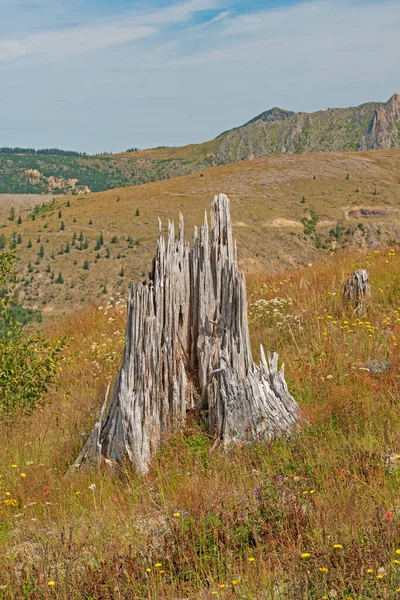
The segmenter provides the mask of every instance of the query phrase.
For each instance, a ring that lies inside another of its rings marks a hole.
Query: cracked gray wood
[[[188,411],[205,412],[208,434],[220,439],[225,448],[234,443],[254,443],[270,439],[278,435],[288,436],[300,427],[301,413],[286,385],[283,366],[279,371],[277,354],[266,357],[262,348],[260,366],[254,363],[250,346],[245,279],[238,267],[236,245],[233,240],[228,197],[220,193],[212,202],[210,227],[206,214],[203,226],[195,229],[193,248],[185,241],[183,216],[179,222],[179,231],[176,237],[173,223],[168,223],[168,238],[164,239],[160,222],[160,234],[149,280],[132,287],[129,295],[125,346],[121,370],[116,378],[107,417],[101,416],[74,467],[80,467],[84,462],[99,463],[100,455],[118,462],[126,458],[132,462],[139,473],[146,473],[154,454],[160,447],[166,434],[183,427]]]
[[[371,295],[371,289],[368,280],[368,274],[365,269],[355,271],[353,275],[349,277],[345,283],[343,290],[343,300],[352,303],[355,307],[360,315],[365,314],[368,301]]]

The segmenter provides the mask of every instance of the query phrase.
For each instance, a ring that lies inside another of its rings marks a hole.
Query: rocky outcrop
[[[364,150],[385,149],[395,148],[400,146],[400,94],[394,94],[386,104],[380,106],[376,109],[365,133],[361,141],[360,149]]]
[[[26,169],[24,173],[27,179],[30,184],[44,187],[47,193],[59,193],[76,194],[80,195],[90,193],[90,189],[88,186],[79,184],[79,180],[75,178],[68,178],[68,179],[51,175],[47,177],[37,169]]]

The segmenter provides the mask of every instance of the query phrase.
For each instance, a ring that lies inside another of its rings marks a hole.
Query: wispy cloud
[[[148,26],[137,26],[129,24],[117,24],[113,25],[102,25],[77,27],[61,31],[54,31],[31,35],[18,39],[0,40],[0,62],[5,62],[24,57],[34,59],[44,59],[51,61],[70,55],[78,54],[114,45],[119,45],[150,36],[155,33],[156,28]]]
[[[100,21],[89,25],[79,25],[71,27],[58,27],[54,30],[46,30],[39,33],[27,34],[16,37],[0,38],[0,63],[22,58],[53,61],[61,57],[79,54],[116,45],[121,45],[154,35],[171,25],[175,25],[189,20],[195,13],[215,9],[221,4],[218,0],[188,0],[161,9],[149,11],[131,11],[115,17],[107,22]],[[21,8],[31,5],[36,6],[38,0],[20,0]],[[54,0],[39,0],[40,4],[48,4]]]

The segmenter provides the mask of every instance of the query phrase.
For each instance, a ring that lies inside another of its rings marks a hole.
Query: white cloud
[[[259,10],[247,15],[234,14],[235,0],[188,0],[163,9],[129,13],[101,22],[19,36],[0,42],[0,69],[2,85],[0,104],[0,145],[63,146],[92,151],[106,149],[119,150],[127,147],[187,143],[207,139],[275,105],[294,110],[313,110],[339,105],[352,105],[371,100],[385,100],[400,87],[399,61],[400,57],[400,0],[355,1],[339,0],[316,0],[289,8],[273,10]],[[213,9],[216,13],[201,25],[190,22],[197,11]]]

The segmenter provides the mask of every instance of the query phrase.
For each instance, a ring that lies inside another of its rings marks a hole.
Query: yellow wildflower
[[[304,559],[306,559],[310,557],[311,556],[310,553],[306,552],[304,552],[301,554],[301,558]]]
[[[320,567],[319,570],[319,571],[323,573],[327,573],[328,572],[328,568],[324,567]]]
[[[48,582],[48,586],[55,586],[55,582],[51,580],[49,581]]]
[[[255,558],[253,557],[249,557],[248,560],[250,562],[255,562]]]
[[[400,549],[396,549],[395,553],[398,555],[400,555]]]
[[[162,563],[158,563],[160,562],[154,564],[155,568],[159,568],[162,567]]]
[[[380,574],[377,574],[376,578],[379,579],[383,579],[384,577],[384,575],[379,573]]]
[[[219,587],[220,589],[224,589],[226,587],[225,584],[220,584]]]
[[[20,476],[24,478],[26,477],[26,474],[24,473],[20,473]]]
[[[344,547],[340,544],[334,544],[333,547],[335,549],[341,549]]]
[[[373,573],[374,571],[374,569],[370,568],[368,568],[367,571],[367,573]]]
[[[146,568],[146,572],[148,573],[151,572],[151,568]]]
[[[177,518],[181,516],[179,512],[176,512],[172,515]]]
[[[233,580],[232,581],[232,585],[234,585],[234,586],[239,584],[239,580],[237,579]]]

